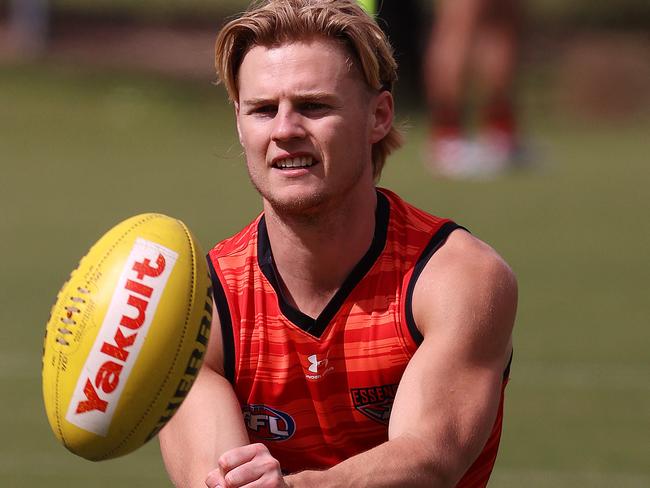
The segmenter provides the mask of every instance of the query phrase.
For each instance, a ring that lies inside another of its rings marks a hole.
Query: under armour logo
[[[327,357],[323,359],[319,359],[318,354],[314,354],[307,357],[309,363],[308,370],[310,372],[305,374],[306,378],[310,380],[317,380],[323,377],[334,369],[332,366],[329,366],[329,361]]]
[[[317,355],[315,354],[308,357],[308,361],[310,362],[310,365],[308,369],[310,372],[317,373],[319,368],[324,368],[326,367],[328,363],[328,359],[326,358],[322,360],[319,361]]]

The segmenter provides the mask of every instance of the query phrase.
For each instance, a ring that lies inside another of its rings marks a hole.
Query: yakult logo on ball
[[[90,352],[76,386],[66,417],[69,422],[83,429],[102,436],[107,435],[116,406],[146,337],[166,284],[178,257],[176,252],[153,242],[138,237],[123,269],[97,337]]]

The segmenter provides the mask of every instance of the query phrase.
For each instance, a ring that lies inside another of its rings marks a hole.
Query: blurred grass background
[[[426,114],[413,108],[399,113],[408,123],[407,145],[390,160],[381,182],[423,209],[456,219],[501,252],[519,276],[521,297],[515,337],[515,361],[507,395],[505,424],[501,450],[490,487],[650,487],[650,306],[650,227],[648,223],[650,175],[650,113],[646,106],[650,80],[635,81],[636,92],[624,89],[637,72],[626,75],[625,52],[602,40],[631,34],[619,24],[605,32],[592,26],[609,25],[593,13],[606,10],[604,3],[537,1],[530,4],[545,22],[575,32],[590,31],[580,48],[544,38],[533,43],[521,74],[520,95],[522,113],[535,167],[488,182],[433,181],[420,163],[427,125]],[[136,487],[169,486],[155,442],[122,459],[94,464],[71,455],[53,439],[44,413],[40,390],[40,356],[44,326],[57,291],[81,255],[108,228],[128,216],[147,211],[163,212],[185,220],[206,248],[239,229],[259,212],[259,200],[249,184],[223,89],[212,86],[212,78],[161,77],[146,70],[101,68],[48,56],[31,61],[17,59],[0,61],[0,305],[0,431],[4,440],[0,447],[0,487]],[[217,27],[223,14],[242,7],[239,0],[225,2],[148,0],[143,2],[59,0],[53,2],[59,14],[116,15],[136,21],[195,17],[198,10]],[[578,55],[597,38],[597,46],[609,45],[607,64],[622,85],[595,85],[590,77],[570,70],[584,58]],[[625,0],[611,18],[626,18],[621,11],[643,13],[642,3]],[[562,45],[552,53],[538,47]]]

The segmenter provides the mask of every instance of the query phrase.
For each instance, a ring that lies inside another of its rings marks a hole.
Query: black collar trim
[[[315,337],[320,338],[327,326],[356,286],[372,267],[379,257],[385,246],[389,220],[390,208],[389,202],[386,196],[377,190],[377,206],[375,216],[375,231],[373,240],[368,250],[351,272],[317,318],[313,318],[291,306],[286,300],[281,288],[273,258],[264,216],[260,220],[258,224],[258,238],[257,243],[258,263],[261,270],[276,292],[280,309],[284,316],[299,328]]]
[[[423,342],[424,338],[417,326],[414,317],[412,307],[412,302],[414,290],[417,280],[434,253],[444,244],[451,233],[455,230],[460,228],[466,230],[468,230],[449,220],[441,226],[431,238],[418,259],[415,265],[407,287],[405,307],[405,315],[407,326],[413,339],[418,346]]]

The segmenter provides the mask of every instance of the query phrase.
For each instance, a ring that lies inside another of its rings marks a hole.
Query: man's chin
[[[326,200],[323,194],[313,194],[294,195],[290,196],[265,198],[269,203],[276,213],[295,216],[308,215],[318,211],[318,209],[322,207]]]
[[[318,213],[319,209],[323,208],[328,199],[324,192],[316,190],[307,191],[306,189],[296,190],[280,192],[267,192],[259,191],[264,199],[271,207],[276,214],[291,217],[307,217]]]

